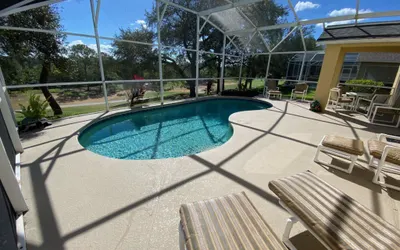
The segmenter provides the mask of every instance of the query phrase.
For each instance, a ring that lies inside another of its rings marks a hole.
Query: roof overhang
[[[0,3],[0,17],[8,16],[9,15],[28,10],[48,5],[59,2],[63,1],[65,0],[1,0]]]

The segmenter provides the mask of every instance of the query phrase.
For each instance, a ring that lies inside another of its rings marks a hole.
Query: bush
[[[45,117],[47,113],[46,114],[46,110],[49,104],[46,100],[42,101],[40,100],[40,96],[35,94],[31,93],[29,97],[29,102],[27,107],[26,105],[26,107],[21,104],[19,104],[21,111],[17,111],[20,113],[24,115],[24,117],[29,119],[36,120],[40,120],[40,119]]]
[[[245,90],[229,89],[230,90],[225,90],[221,92],[221,95],[224,96],[234,96],[249,97],[253,97],[259,95],[261,92],[262,94],[262,89],[249,89]]]
[[[346,86],[348,87],[348,91],[355,92],[373,93],[376,89],[377,88],[367,86],[384,86],[383,82],[373,81],[374,80],[360,79],[356,79],[354,80],[350,80],[346,81],[346,84],[363,85],[366,87],[356,86]]]

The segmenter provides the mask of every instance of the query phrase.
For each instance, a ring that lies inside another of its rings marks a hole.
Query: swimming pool
[[[236,112],[251,110],[257,110],[269,108],[273,105],[265,102],[239,99],[227,99],[218,99],[204,100],[187,104],[182,104],[164,107],[155,109],[129,113],[113,116],[100,121],[91,125],[82,131],[78,139],[81,145],[92,152],[108,157],[122,159],[156,159],[177,157],[194,154],[219,146],[226,142],[233,135],[233,130],[228,120],[229,116]]]

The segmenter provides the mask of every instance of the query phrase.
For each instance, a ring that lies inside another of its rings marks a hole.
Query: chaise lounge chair
[[[268,187],[280,198],[280,203],[292,216],[288,221],[283,236],[283,242],[291,249],[296,249],[289,239],[290,234],[293,224],[299,221],[328,249],[355,249],[360,250],[371,249],[375,250],[382,249],[400,249],[400,230],[393,226],[347,195],[327,183],[309,171],[270,182]]]
[[[381,175],[382,172],[387,172],[394,173],[400,175],[400,147],[394,145],[387,142],[387,138],[396,140],[400,142],[400,137],[384,134],[378,134],[378,140],[374,139],[368,141],[368,145],[369,153],[371,158],[369,164],[369,166],[376,168],[374,177],[373,178],[373,182],[384,187],[395,189],[400,191],[400,187],[393,185],[385,183]]]
[[[180,212],[181,221],[179,226],[180,238],[180,249],[197,250],[213,249],[218,250],[226,250],[224,249],[235,250],[259,249],[268,250],[285,250],[287,249],[280,240],[263,219],[245,193],[239,193],[213,199],[181,205]]]
[[[318,146],[316,154],[314,158],[314,162],[329,166],[329,167],[334,168],[347,173],[351,173],[355,164],[358,159],[358,156],[362,156],[364,153],[364,146],[363,141],[356,139],[352,139],[339,136],[331,135],[325,135],[322,139]],[[349,167],[346,169],[341,168],[332,164],[322,162],[318,159],[320,152],[323,152],[337,156],[341,158],[348,159],[350,162]]]

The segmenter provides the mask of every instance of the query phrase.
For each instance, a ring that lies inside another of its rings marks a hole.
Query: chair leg
[[[314,162],[319,162],[318,157],[321,150],[321,145],[318,145],[315,157],[314,158]]]
[[[294,217],[290,217],[287,221],[287,222],[282,238],[282,242],[291,250],[296,250],[296,247],[291,243],[289,237],[290,239],[290,233],[294,224],[298,222],[298,220]]]
[[[381,159],[382,160],[379,160],[378,166],[376,172],[375,170],[375,174],[373,178],[373,183],[378,184],[383,184],[380,180],[379,182],[380,177],[380,173],[381,173],[384,166],[385,161]]]
[[[186,250],[184,237],[183,232],[182,226],[180,222],[178,226],[179,234],[179,249],[182,250]]]
[[[369,162],[369,166],[371,166],[372,167],[374,162],[374,158],[372,155],[371,158]]]
[[[347,173],[351,174],[349,173],[351,173],[358,158],[358,156],[352,156],[350,157],[351,161],[350,165],[347,171]]]

